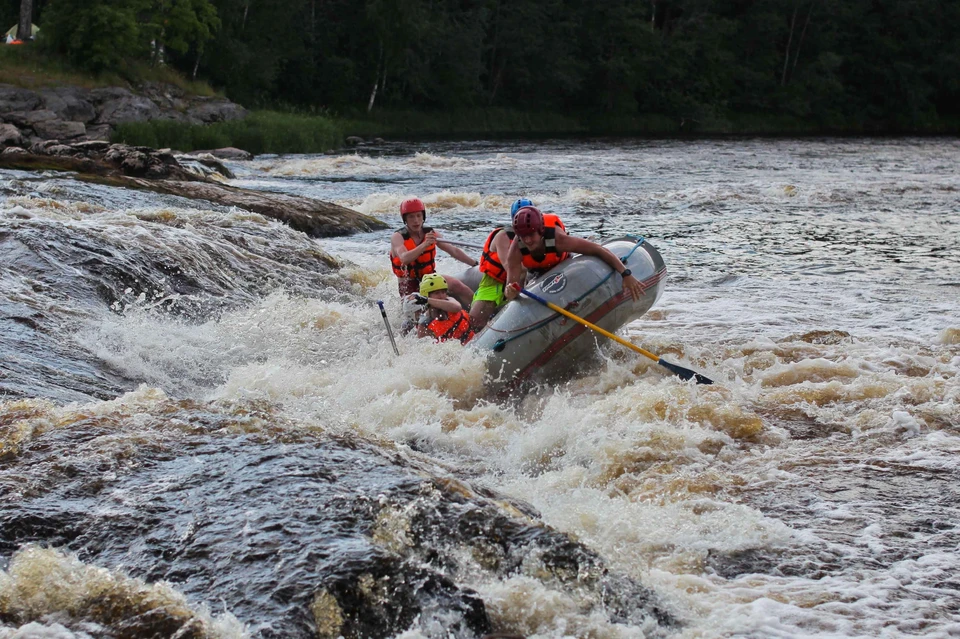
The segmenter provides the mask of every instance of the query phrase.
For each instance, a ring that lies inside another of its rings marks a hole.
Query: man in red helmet
[[[436,272],[435,258],[438,247],[455,259],[471,266],[477,266],[477,261],[459,248],[443,241],[435,230],[424,225],[426,213],[424,203],[418,198],[410,198],[401,202],[400,213],[405,226],[392,233],[390,257],[393,272],[398,278],[398,286],[401,297],[418,293],[421,281],[425,275]],[[469,308],[474,292],[459,280],[449,276],[445,276],[450,294],[462,303],[464,308]]]
[[[636,301],[643,295],[642,286],[615,254],[600,245],[588,240],[571,236],[562,231],[562,222],[554,215],[545,223],[544,215],[536,207],[528,206],[518,210],[513,222],[515,236],[506,255],[507,283],[504,294],[509,301],[518,297],[525,280],[525,271],[542,272],[550,269],[569,257],[571,253],[590,255],[600,258],[623,278],[623,286]]]

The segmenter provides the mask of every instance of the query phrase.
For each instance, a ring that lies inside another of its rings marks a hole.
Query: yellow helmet
[[[436,273],[432,273],[424,276],[421,281],[419,291],[421,296],[428,297],[429,293],[440,290],[447,290],[448,286],[446,281],[442,275]]]

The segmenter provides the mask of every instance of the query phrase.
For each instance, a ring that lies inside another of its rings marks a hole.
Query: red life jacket
[[[398,256],[390,255],[393,273],[399,278],[409,278],[420,280],[424,275],[435,272],[436,243],[425,251],[410,264],[403,264]],[[415,249],[418,245],[411,236],[406,226],[398,230],[404,241],[403,245],[406,251]],[[423,227],[424,234],[428,233],[434,229]]]
[[[446,341],[449,339],[459,339],[463,345],[475,336],[471,326],[470,319],[466,312],[462,310],[454,314],[447,314],[447,319],[434,319],[426,327],[435,335],[438,342]]]
[[[490,233],[483,247],[479,263],[479,268],[480,272],[488,275],[495,280],[506,283],[506,269],[499,257],[497,252],[492,249],[494,240],[497,234],[502,231],[506,233],[507,237],[512,241],[516,234],[511,230],[500,227],[495,229]]]
[[[550,269],[569,257],[567,252],[558,252],[556,248],[556,237],[555,233],[557,226],[565,232],[565,226],[557,215],[549,214],[544,214],[544,225],[543,238],[545,249],[544,257],[540,260],[536,259],[522,242],[520,246],[523,266],[528,270],[545,271]]]

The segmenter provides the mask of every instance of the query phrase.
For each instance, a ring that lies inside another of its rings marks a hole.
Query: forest
[[[837,132],[955,132],[960,129],[960,3],[953,0],[623,0],[227,0],[32,0],[34,21],[41,27],[39,45],[92,72],[115,71],[132,62],[172,65],[187,77],[201,79],[244,106],[355,117],[385,111],[444,113],[467,109],[507,109],[540,113],[577,114],[594,119],[643,116],[668,118],[694,131],[724,121],[803,122],[810,129]],[[1,0],[0,24],[16,25],[23,0]]]

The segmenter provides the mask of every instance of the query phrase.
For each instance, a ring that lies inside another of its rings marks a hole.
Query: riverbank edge
[[[177,155],[168,150],[109,143],[105,141],[89,141],[66,144],[53,139],[32,144],[29,148],[7,147],[0,154],[0,169],[35,172],[54,171],[73,173],[76,179],[110,186],[149,191],[251,211],[277,220],[311,237],[322,238],[386,229],[388,225],[382,220],[336,204],[312,198],[236,187],[223,182],[224,177],[232,177],[229,169],[211,155],[204,154],[199,157]],[[324,256],[324,260],[333,266],[337,261]]]
[[[481,109],[440,113],[383,111],[368,115],[313,115],[264,110],[251,112],[242,120],[202,125],[186,125],[165,120],[122,124],[111,138],[114,142],[159,148],[173,148],[183,151],[224,147],[238,147],[254,154],[329,153],[382,138],[398,141],[440,140],[586,138],[597,137],[652,139],[698,139],[754,137],[785,138],[816,137],[879,137],[960,136],[960,121],[932,120],[919,125],[861,122],[826,126],[793,118],[765,116],[741,116],[733,119],[719,118],[706,121],[659,115],[610,116],[591,114],[576,115],[496,109]]]

